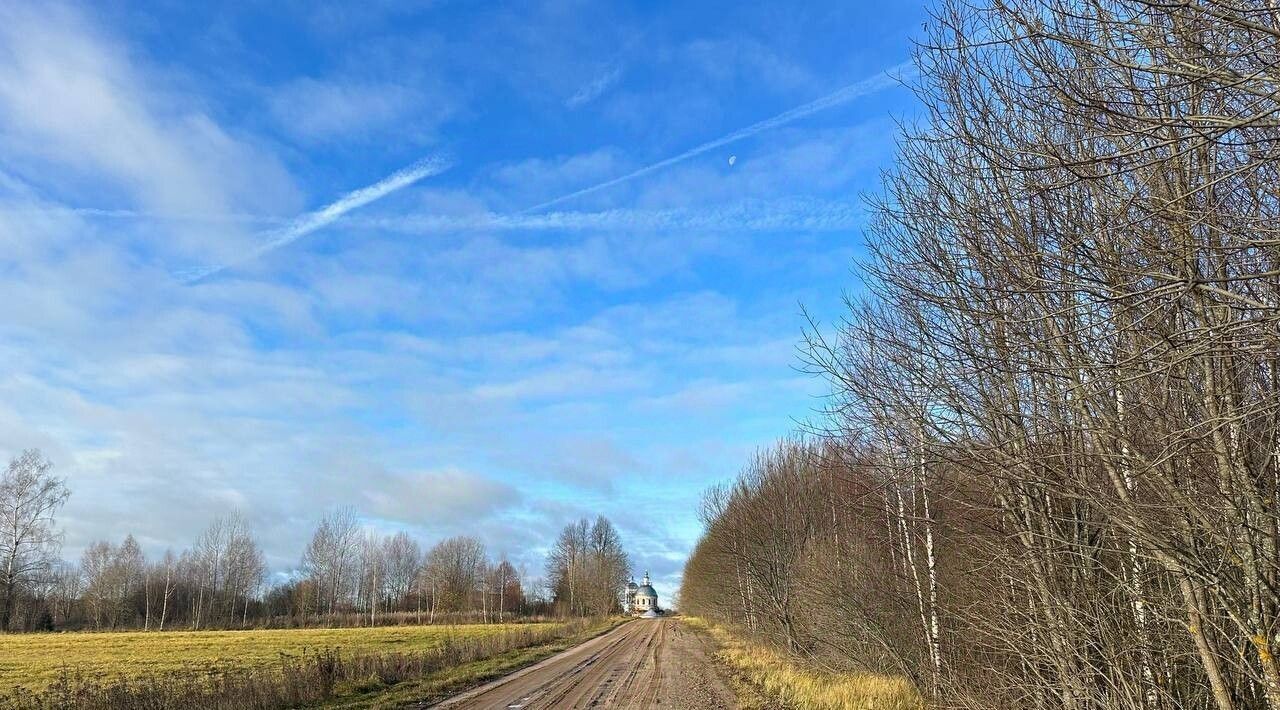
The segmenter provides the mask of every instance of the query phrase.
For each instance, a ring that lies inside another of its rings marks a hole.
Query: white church
[[[656,591],[651,585],[649,575],[646,570],[641,584],[637,586],[634,581],[629,582],[626,588],[626,609],[630,613],[648,618],[658,617],[661,611],[658,605],[658,597]]]

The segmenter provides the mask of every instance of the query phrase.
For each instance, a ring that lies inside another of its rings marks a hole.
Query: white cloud
[[[749,382],[724,382],[712,380],[692,381],[677,391],[667,394],[642,398],[637,403],[638,408],[686,417],[693,413],[709,410],[721,410],[736,403],[747,396],[758,394]]]
[[[215,119],[220,88],[181,94],[161,89],[183,70],[179,59],[159,72],[100,23],[65,10],[19,10],[6,6],[0,16],[0,328],[0,456],[30,446],[45,448],[74,492],[61,517],[71,558],[92,539],[136,533],[151,552],[189,545],[207,521],[238,506],[248,514],[276,570],[294,566],[318,516],[333,505],[355,504],[371,528],[410,530],[428,544],[445,535],[471,531],[537,569],[543,542],[572,517],[603,513],[615,518],[638,562],[670,581],[693,536],[686,514],[705,482],[731,474],[745,450],[785,428],[789,402],[806,400],[790,369],[789,336],[799,329],[793,306],[816,257],[827,258],[859,217],[843,192],[863,150],[855,137],[796,130],[773,133],[766,151],[753,144],[729,176],[719,154],[712,172],[692,161],[633,191],[619,209],[511,214],[531,202],[635,170],[629,147],[509,163],[419,194],[412,214],[345,213],[373,190],[291,222],[301,200],[269,144]],[[296,142],[340,172],[344,131],[365,148],[373,131],[394,132],[431,92],[388,71],[402,56],[391,51],[381,72],[343,66],[334,74],[283,86],[272,115],[246,118],[248,127],[297,123]],[[166,277],[177,264],[237,259],[265,229],[288,241],[326,224],[352,233],[196,289],[174,288]],[[646,476],[652,487],[618,485],[632,472]],[[528,89],[544,101],[551,81]],[[302,111],[327,109],[308,125]]]
[[[321,79],[303,77],[291,81],[272,91],[268,100],[271,113],[285,134],[307,143],[362,143],[362,139],[392,129],[410,133],[416,140],[422,140],[454,112],[454,106],[442,91],[428,95],[418,88],[401,84],[341,78]]]
[[[549,192],[568,190],[585,182],[605,179],[621,170],[629,170],[633,164],[617,149],[606,147],[589,152],[550,158],[534,158],[503,164],[494,170],[491,177],[495,184],[491,202],[500,204],[525,206],[528,200]]]
[[[703,38],[693,40],[680,48],[677,53],[688,65],[717,83],[725,84],[737,80],[764,85],[773,90],[790,96],[800,92],[815,92],[821,90],[819,83],[810,71],[756,40],[741,36],[711,39]]]
[[[42,187],[92,196],[94,203],[117,188],[143,209],[169,213],[226,214],[244,209],[270,213],[293,209],[299,201],[296,188],[280,164],[255,146],[229,135],[204,113],[151,90],[147,75],[113,40],[93,30],[91,22],[61,5],[27,6],[11,4],[0,10],[0,125],[0,150],[28,176],[38,175],[42,181],[60,180]],[[232,252],[248,236],[224,225],[214,229],[184,230],[153,246],[206,257]],[[54,178],[68,170],[83,178],[106,179],[110,187],[87,190],[74,180]]]
[[[481,399],[500,400],[530,400],[563,399],[569,397],[599,397],[637,389],[646,382],[629,371],[579,367],[567,367],[560,369],[546,370],[511,380],[483,384],[475,388],[474,394]]]
[[[521,502],[521,495],[511,485],[459,469],[362,477],[359,498],[368,502],[362,507],[369,513],[386,519],[435,529],[447,535],[465,525],[491,516],[498,511],[514,507]]]
[[[565,101],[565,106],[570,109],[576,109],[593,101],[618,82],[622,75],[623,71],[621,67],[612,67],[592,79],[581,87]]]

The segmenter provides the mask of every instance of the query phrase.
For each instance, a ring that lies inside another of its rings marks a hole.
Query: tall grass
[[[522,648],[549,643],[582,632],[589,622],[578,621],[554,626],[523,626],[483,635],[461,632],[445,634],[439,643],[428,649],[395,653],[345,652],[338,647],[309,651],[300,656],[281,656],[277,664],[251,668],[211,667],[200,673],[154,674],[105,680],[86,676],[75,670],[65,670],[47,689],[16,688],[0,698],[0,707],[22,710],[112,710],[125,707],[143,710],[276,710],[321,702],[351,692],[367,692]]]
[[[805,710],[923,710],[924,704],[914,688],[905,678],[864,672],[832,673],[805,668],[802,664],[769,647],[742,639],[724,629],[699,619],[685,617],[683,622],[711,633],[719,646],[716,657],[728,666],[739,679],[748,683],[757,691],[789,708]]]

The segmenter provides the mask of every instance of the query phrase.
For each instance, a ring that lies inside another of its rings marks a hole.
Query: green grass
[[[0,694],[20,685],[37,691],[45,688],[65,670],[73,670],[87,678],[104,681],[148,675],[207,673],[216,670],[261,668],[279,664],[282,657],[300,657],[304,652],[336,647],[346,653],[410,652],[436,648],[449,636],[475,638],[517,628],[551,628],[555,624],[526,625],[503,624],[448,626],[402,626],[366,628],[172,632],[53,633],[0,635]]]

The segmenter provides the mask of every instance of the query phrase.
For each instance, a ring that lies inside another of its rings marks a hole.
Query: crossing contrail
[[[897,83],[900,77],[906,77],[915,73],[914,65],[907,61],[817,99],[716,139],[697,146],[677,155],[640,168],[630,173],[561,196],[525,209],[525,213],[538,211],[584,195],[603,190],[684,161],[720,147],[745,139],[771,129],[779,127],[827,109],[879,91]]]
[[[433,155],[372,184],[351,192],[319,210],[296,217],[277,229],[264,233],[265,241],[242,257],[222,264],[182,272],[176,275],[185,284],[193,284],[280,248],[335,222],[351,211],[375,201],[425,178],[446,171],[452,164],[447,160]],[[525,215],[638,178],[705,153],[885,89],[914,74],[914,66],[910,61],[904,62],[824,96],[665,159],[645,166],[626,174],[555,198],[525,209],[517,214]],[[492,215],[492,226],[527,226],[537,228],[561,221],[561,226],[571,226],[577,221],[568,213],[552,215],[553,219],[546,225],[520,225],[522,220]],[[134,214],[102,211],[101,216],[130,216]],[[668,216],[656,219],[657,224],[669,220]],[[603,217],[597,216],[584,221],[589,222]],[[608,214],[615,218],[623,215]]]
[[[450,162],[444,158],[432,156],[419,161],[371,185],[352,191],[319,210],[304,214],[295,218],[280,228],[266,233],[266,240],[243,257],[227,263],[185,272],[178,276],[184,284],[193,284],[235,266],[245,263],[291,243],[332,223],[351,211],[375,201],[427,177],[441,173],[450,167]]]

